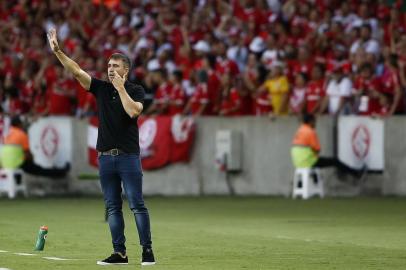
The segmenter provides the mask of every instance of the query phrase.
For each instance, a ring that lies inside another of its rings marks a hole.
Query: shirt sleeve
[[[97,96],[100,88],[102,88],[105,82],[96,78],[92,77],[91,80],[90,88],[89,89],[89,93],[90,91],[93,95]]]
[[[140,103],[144,104],[145,92],[143,87],[139,85],[137,85],[130,91],[129,92],[130,97],[136,102],[140,102]]]
[[[21,145],[23,150],[25,151],[29,150],[29,138],[27,134],[25,133],[23,133],[21,137]]]
[[[309,138],[309,144],[312,149],[317,152],[319,152],[321,148],[320,145],[317,134],[315,131],[313,131],[308,135],[310,135]]]

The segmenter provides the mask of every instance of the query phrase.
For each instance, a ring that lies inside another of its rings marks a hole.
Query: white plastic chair
[[[28,194],[23,170],[19,169],[0,169],[0,193],[7,193],[8,197],[12,199],[16,197],[17,193],[21,192],[25,196],[29,195]]]
[[[324,196],[324,190],[323,181],[320,169],[316,168],[296,168],[293,183],[293,188],[292,197],[295,198],[300,197],[303,199],[307,199],[315,195],[319,195],[322,199]]]

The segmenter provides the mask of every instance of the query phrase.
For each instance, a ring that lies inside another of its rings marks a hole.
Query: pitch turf
[[[158,264],[148,268],[153,269],[352,269],[406,269],[406,199],[392,198],[329,199],[304,201],[279,198],[243,198],[210,197],[206,198],[147,198],[146,202],[150,209],[154,247]],[[96,265],[96,261],[108,255],[111,250],[110,239],[107,224],[103,222],[103,203],[101,197],[90,199],[58,199],[0,200],[0,250],[9,252],[0,252],[0,268],[8,268],[13,270],[60,269],[99,269],[104,267]],[[129,269],[139,269],[140,250],[133,217],[126,206],[125,210],[127,243],[130,265],[120,268]],[[49,234],[44,252],[34,252],[33,248],[40,225],[49,225]],[[54,257],[77,260],[59,261],[45,260],[41,257]],[[20,256],[13,253],[32,253],[36,256]]]

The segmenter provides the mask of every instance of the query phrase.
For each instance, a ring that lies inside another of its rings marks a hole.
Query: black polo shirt
[[[93,78],[92,77],[89,91],[96,97],[98,110],[99,122],[97,144],[96,149],[99,151],[105,151],[116,148],[120,149],[127,153],[134,153],[139,154],[139,137],[137,121],[139,117],[132,118],[126,113],[123,106],[118,92],[114,87],[112,83]],[[124,86],[128,94],[134,101],[143,103],[145,93],[142,87],[126,81]]]

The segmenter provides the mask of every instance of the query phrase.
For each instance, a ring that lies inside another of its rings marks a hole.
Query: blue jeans
[[[136,224],[141,245],[147,247],[151,247],[151,242],[150,223],[148,211],[144,203],[142,193],[142,171],[140,157],[136,154],[124,154],[116,156],[104,155],[99,156],[99,169],[101,185],[103,193],[108,216],[108,221],[111,233],[114,252],[126,253],[124,230],[124,222],[122,210],[122,183],[129,203],[130,208],[134,214]]]

